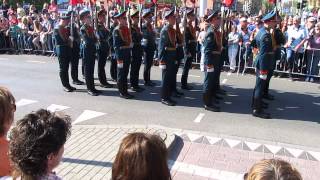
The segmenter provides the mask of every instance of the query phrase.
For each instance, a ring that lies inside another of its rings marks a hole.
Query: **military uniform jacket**
[[[184,58],[184,54],[183,43],[183,36],[181,32],[179,31],[181,30],[176,30],[176,39],[177,47],[176,45],[177,49],[176,51],[177,55],[177,60],[180,60]]]
[[[176,58],[176,33],[172,26],[168,25],[167,25],[163,27],[160,33],[160,37],[158,49],[158,56],[161,62],[164,62],[165,64],[170,63],[174,63],[174,61]]]
[[[85,48],[87,53],[88,52],[95,54],[96,50],[96,43],[97,41],[94,32],[94,28],[92,26],[88,25],[84,25],[80,28],[81,42],[84,50]]]
[[[70,47],[69,34],[70,36],[69,31],[67,27],[65,27],[58,25],[54,30],[54,37],[56,42],[56,46],[57,56],[60,57],[68,58],[70,54]]]
[[[131,33],[128,27],[124,26],[118,26],[114,29],[113,36],[113,44],[115,52],[116,58],[118,60],[122,60],[122,61],[126,60],[130,60],[132,44]]]
[[[111,49],[111,53],[114,53],[113,40],[113,34],[114,30],[116,27],[113,23],[110,28],[110,33],[111,33],[108,40],[109,42],[110,47]]]
[[[190,55],[195,56],[196,52],[196,47],[197,43],[196,38],[196,30],[192,25],[188,25],[186,28],[184,35],[185,33],[185,49],[186,47],[185,51],[187,55],[192,54]]]
[[[212,25],[208,27],[207,32],[204,39],[203,45],[204,49],[204,53],[205,57],[204,64],[209,67],[216,66],[218,66],[219,60],[221,53],[221,47],[220,43],[221,43],[220,39],[221,37],[220,32],[214,29],[214,28]]]
[[[264,28],[261,28],[255,37],[254,41],[256,41],[254,43],[257,47],[259,50],[259,52],[255,60],[256,68],[261,71],[266,71],[270,69],[271,69],[272,62],[274,58],[274,53],[272,43],[272,37],[270,33],[263,27]]]
[[[77,27],[76,26],[74,22],[73,24],[73,42],[72,49],[75,50],[73,49],[79,50],[80,48],[80,40],[81,42],[79,32]],[[69,25],[68,28],[71,36],[71,28]]]
[[[102,51],[106,53],[110,52],[109,51],[110,46],[109,45],[109,38],[110,34],[108,30],[106,29],[104,25],[99,23],[98,26],[97,31],[98,43],[97,50]]]
[[[152,51],[152,52],[156,50],[156,45],[155,41],[156,35],[153,29],[151,24],[144,23],[142,27],[143,38],[142,43],[143,48],[147,51]]]
[[[141,43],[142,38],[142,34],[138,26],[136,26],[132,25],[131,30],[133,46],[132,52],[133,56],[142,56],[142,49],[143,51]]]

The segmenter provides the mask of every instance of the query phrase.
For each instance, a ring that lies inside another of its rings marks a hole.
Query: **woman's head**
[[[49,173],[58,165],[61,160],[64,149],[64,145],[67,139],[70,135],[71,125],[69,117],[56,114],[43,109],[27,114],[24,118],[17,122],[17,125],[12,130],[10,134],[10,139],[9,154],[14,166],[15,171],[17,172],[17,176],[32,178],[38,178]]]
[[[112,180],[170,180],[171,178],[167,163],[167,150],[165,145],[163,141],[159,136],[141,133],[132,133],[123,139],[114,163],[112,169]]]
[[[11,93],[8,89],[0,86],[0,137],[5,136],[7,136],[6,135],[10,128],[12,123],[13,123],[14,115],[15,109],[16,111],[15,99]]]
[[[319,36],[320,34],[320,22],[316,24],[315,27],[315,34]]]
[[[269,159],[267,160],[263,160],[255,164],[245,176],[244,180],[302,180],[302,178],[300,174],[292,165],[285,161],[277,159]]]

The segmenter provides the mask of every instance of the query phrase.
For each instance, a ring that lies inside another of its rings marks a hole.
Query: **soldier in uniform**
[[[176,48],[176,32],[173,26],[174,26],[176,21],[174,13],[174,10],[169,10],[164,12],[164,17],[167,22],[167,23],[162,29],[160,33],[160,38],[158,50],[159,56],[158,54],[159,60],[159,66],[162,70],[161,98],[161,102],[166,105],[171,106],[177,105],[176,104],[176,102],[171,99],[171,94],[173,90],[174,79],[176,66],[176,63],[175,63],[177,55]]]
[[[151,68],[153,63],[154,53],[156,49],[156,46],[155,41],[156,35],[153,28],[151,23],[152,21],[152,13],[150,9],[145,9],[142,15],[144,22],[142,26],[142,31],[143,35],[142,44],[144,51],[144,79],[145,83],[143,83],[147,86],[155,86],[155,83],[152,82],[150,78]]]
[[[127,77],[129,72],[131,57],[132,42],[131,31],[128,27],[127,23],[126,12],[126,11],[123,12],[118,14],[114,17],[118,19],[119,25],[114,29],[113,34],[113,45],[115,50],[115,54],[117,61],[117,84],[120,94],[120,98],[130,99],[134,98],[134,96],[129,94],[128,92],[128,88]]]
[[[135,10],[131,12],[132,27],[131,25],[132,40],[133,44],[132,53],[132,57],[130,75],[130,79],[131,87],[133,91],[140,92],[144,90],[144,89],[139,86],[139,73],[141,65],[143,52],[143,49],[141,45],[142,35],[141,31],[139,27],[139,11]]]
[[[188,11],[187,9],[187,18],[188,22],[187,23],[187,27],[185,27],[185,34],[184,32],[185,38],[185,61],[181,78],[181,88],[186,90],[190,90],[193,88],[187,84],[188,74],[193,62],[196,56],[196,49],[197,43],[196,38],[197,40],[196,33],[196,28],[191,24],[194,22],[195,18],[194,10],[193,9],[189,9]]]
[[[82,40],[81,44],[82,48],[82,52],[84,67],[84,72],[86,84],[87,86],[88,94],[95,96],[99,95],[99,91],[95,89],[94,80],[94,70],[95,66],[96,50],[96,44],[97,40],[95,35],[94,33],[94,29],[92,26],[92,21],[89,10],[82,10],[80,13],[80,19],[82,23],[82,27],[80,28],[81,40]]]
[[[267,119],[271,118],[269,113],[265,113],[263,109],[262,99],[264,90],[266,86],[268,73],[270,69],[274,55],[272,37],[270,33],[270,29],[275,27],[276,23],[275,16],[276,18],[276,11],[272,11],[266,15],[261,19],[264,23],[264,27],[261,28],[253,40],[253,44],[257,46],[259,50],[258,54],[255,61],[256,71],[256,83],[253,94],[253,110],[252,115],[258,117]]]
[[[85,83],[78,79],[79,60],[80,58],[80,41],[79,28],[76,24],[75,22],[71,22],[69,26],[70,35],[72,36],[73,40],[72,39],[71,54],[71,75],[73,82],[73,84],[78,85],[82,85]],[[69,11],[67,14],[67,16],[74,16],[74,21],[76,17],[77,17],[75,12],[73,11]],[[70,31],[72,30],[73,32]]]
[[[112,79],[116,82],[117,80],[117,61],[115,56],[115,52],[113,46],[109,48],[111,48],[111,55],[110,70],[110,74]],[[118,20],[115,18],[113,17],[117,14],[114,12],[110,12],[110,15],[112,20],[112,24],[110,28],[111,37],[110,35],[109,38],[109,44],[112,45],[113,45],[113,37],[112,35],[114,30],[118,25]]]
[[[220,24],[221,19],[220,15],[218,11],[216,11],[211,14],[210,14],[206,20],[206,22],[210,23],[210,25],[207,30],[206,33],[203,44],[204,52],[204,67],[205,75],[203,87],[203,98],[204,106],[205,110],[217,112],[221,111],[220,110],[220,108],[212,103],[212,97],[214,96],[216,88],[215,85],[217,77],[217,73],[215,71],[219,70],[218,69],[219,63],[221,56],[222,45],[221,44],[221,36],[219,31],[218,31]]]
[[[71,41],[69,32],[67,26],[69,24],[70,20],[70,16],[62,16],[60,20],[59,24],[54,30],[54,37],[56,41],[56,49],[57,55],[59,62],[59,73],[60,77],[64,90],[64,91],[69,92],[76,90],[76,88],[72,87],[69,82],[69,68],[71,53],[70,43]]]
[[[105,67],[108,55],[109,55],[110,48],[108,40],[111,35],[107,29],[106,28],[104,23],[106,22],[106,12],[105,10],[101,10],[97,13],[98,17],[97,36],[98,42],[97,49],[98,69],[98,76],[100,83],[101,87],[107,88],[111,88],[114,86],[107,82]]]

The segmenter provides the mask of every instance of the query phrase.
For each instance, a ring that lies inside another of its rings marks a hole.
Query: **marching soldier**
[[[205,75],[203,87],[203,96],[204,108],[209,111],[219,112],[220,108],[219,107],[212,104],[212,97],[213,97],[216,90],[216,86],[215,85],[217,77],[217,73],[215,73],[216,69],[219,65],[222,47],[220,38],[221,38],[220,32],[218,31],[220,24],[221,19],[220,15],[218,11],[216,11],[207,17],[206,22],[210,23],[210,25],[207,30],[204,40],[203,44],[204,50],[204,65]]]
[[[171,99],[171,94],[173,90],[173,88],[176,64],[175,63],[177,55],[176,48],[176,32],[173,26],[174,26],[176,21],[174,13],[174,10],[170,10],[165,12],[164,17],[167,22],[167,23],[162,29],[160,33],[160,38],[158,50],[159,56],[158,56],[160,61],[159,66],[162,70],[162,80],[161,99],[161,103],[166,104],[164,105],[172,106],[176,105],[176,102]]]
[[[156,49],[156,46],[155,41],[156,35],[153,28],[151,23],[152,21],[152,13],[150,9],[146,9],[143,13],[142,18],[143,16],[144,22],[142,29],[143,35],[142,44],[144,51],[144,76],[145,86],[155,86],[155,83],[152,82],[150,78],[150,74],[152,65],[153,63],[154,53]]]
[[[98,67],[98,76],[101,86],[102,87],[107,88],[111,88],[114,86],[107,82],[105,67],[108,55],[109,55],[110,48],[109,44],[108,39],[110,35],[109,31],[106,28],[104,23],[106,22],[106,12],[105,10],[101,10],[97,13],[98,17],[97,37],[98,41],[97,49]]]
[[[81,41],[82,50],[82,54],[84,66],[84,72],[86,84],[87,86],[88,94],[95,96],[99,95],[99,91],[95,89],[94,82],[94,73],[96,50],[96,44],[97,40],[94,33],[94,29],[92,26],[92,20],[90,15],[90,11],[86,10],[82,10],[80,13],[80,19],[82,23],[82,27],[80,29],[81,36],[82,42]]]
[[[60,20],[59,25],[55,28],[54,33],[54,37],[56,41],[56,49],[57,55],[59,62],[59,73],[60,77],[64,90],[64,91],[69,92],[76,90],[76,88],[72,87],[69,82],[69,72],[68,74],[69,69],[70,59],[71,59],[70,36],[67,26],[69,24],[70,20],[70,16],[62,16]]]
[[[187,17],[188,23],[187,21],[187,26],[185,29],[185,57],[185,61],[181,78],[181,88],[186,90],[190,90],[193,88],[187,84],[188,74],[193,62],[196,56],[196,49],[197,43],[196,38],[197,40],[196,33],[196,28],[191,24],[194,22],[195,18],[194,10],[193,9],[189,9],[187,12]]]
[[[264,23],[264,27],[261,28],[257,34],[253,41],[254,41],[253,44],[257,46],[259,50],[259,52],[257,56],[255,61],[256,71],[256,83],[253,94],[253,110],[252,115],[258,117],[267,119],[271,118],[269,113],[265,113],[263,109],[262,99],[264,90],[266,86],[268,73],[270,69],[271,63],[274,57],[273,47],[272,44],[273,44],[272,37],[270,33],[270,29],[275,27],[276,23],[275,19],[276,15],[276,11],[272,11],[266,15],[261,19]]]
[[[71,75],[73,82],[73,84],[78,85],[82,85],[85,83],[81,81],[80,81],[78,77],[79,62],[80,56],[80,38],[79,31],[78,27],[75,22],[71,22],[69,27],[70,35],[72,34],[73,39],[71,49]],[[67,14],[67,16],[72,16],[77,17],[74,11],[69,11]],[[73,32],[70,31],[72,30]]]
[[[111,55],[110,70],[110,74],[112,79],[116,82],[117,80],[117,61],[115,56],[115,52],[113,46],[109,48],[111,48]],[[112,35],[114,30],[118,25],[118,20],[115,18],[113,17],[117,14],[114,12],[110,12],[110,15],[112,20],[112,24],[110,28],[111,37],[110,35],[109,40],[109,44],[112,45],[113,45],[113,37]]]
[[[115,29],[113,33],[113,45],[115,50],[115,54],[117,61],[117,84],[120,94],[120,98],[130,99],[134,98],[134,96],[129,94],[128,91],[128,87],[127,78],[129,71],[130,63],[131,59],[132,39],[130,29],[128,28],[126,15],[126,11],[123,12],[118,14],[114,17],[118,20],[119,24]]]
[[[139,11],[135,10],[131,13],[132,26],[131,29],[133,46],[132,51],[132,57],[130,75],[130,79],[131,87],[133,91],[140,92],[144,90],[144,89],[139,86],[139,73],[142,60],[143,50],[142,45],[141,47],[142,34],[140,29],[138,25],[139,25]]]

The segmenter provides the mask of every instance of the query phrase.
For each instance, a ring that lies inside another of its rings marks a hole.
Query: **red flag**
[[[130,0],[125,0],[126,4],[129,4],[130,2]]]
[[[152,0],[152,2],[156,4],[157,2],[157,0]]]
[[[226,7],[229,7],[233,5],[233,0],[224,0],[223,5],[224,3]]]
[[[84,2],[81,0],[70,0],[70,5],[75,6],[73,5],[81,4]]]
[[[269,0],[269,3],[274,4],[276,4],[276,0]]]

